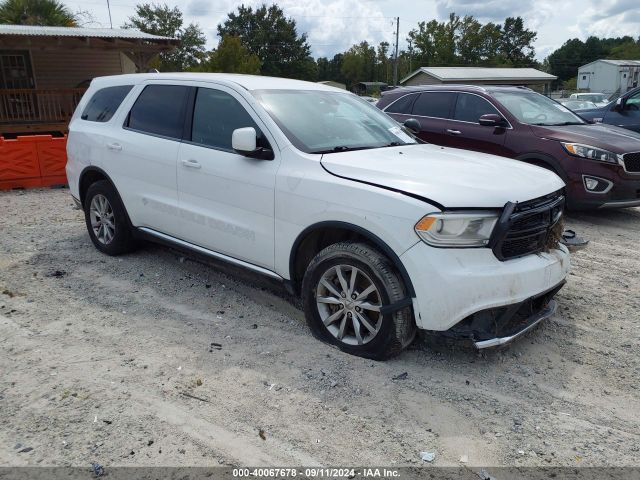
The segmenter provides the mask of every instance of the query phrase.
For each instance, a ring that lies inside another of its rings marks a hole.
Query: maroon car
[[[640,206],[640,134],[614,126],[589,123],[559,103],[524,87],[454,85],[399,88],[385,92],[377,106],[399,122],[403,123],[425,141],[445,146],[478,151],[512,158],[551,169],[565,181],[568,208],[574,209]]]

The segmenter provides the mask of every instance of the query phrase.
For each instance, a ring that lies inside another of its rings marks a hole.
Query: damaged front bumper
[[[470,339],[478,350],[507,344],[536,327],[542,321],[550,317],[556,312],[557,304],[553,298],[558,291],[564,286],[565,280],[550,289],[527,299],[525,301],[502,307],[483,310],[466,318],[446,332],[449,336]]]

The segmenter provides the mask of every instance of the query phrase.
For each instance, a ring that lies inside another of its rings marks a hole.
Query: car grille
[[[628,153],[623,155],[623,159],[626,171],[631,172],[640,173],[640,152],[636,152],[632,153]]]
[[[526,202],[516,203],[508,203],[505,208],[491,238],[490,245],[498,259],[505,260],[516,258],[557,247],[558,242],[562,234],[561,218],[564,205],[564,197],[560,191]]]

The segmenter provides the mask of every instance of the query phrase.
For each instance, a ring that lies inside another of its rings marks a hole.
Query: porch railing
[[[67,89],[0,89],[0,124],[16,126],[31,124],[53,124],[68,123],[77,105],[86,89],[80,88],[71,88]]]

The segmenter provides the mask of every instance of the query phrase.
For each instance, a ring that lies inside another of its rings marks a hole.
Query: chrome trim
[[[534,321],[522,330],[510,336],[504,337],[498,337],[487,340],[474,342],[474,346],[478,349],[488,348],[507,344],[531,330],[544,320],[552,316],[557,311],[557,302],[551,299],[546,308],[537,314]]]
[[[388,108],[401,99],[409,95],[418,95],[424,93],[447,93],[466,94],[478,96],[488,102],[504,118],[508,125],[507,127],[500,127],[502,128],[514,130],[510,122],[506,117],[503,112],[500,111],[492,101],[485,97],[476,93],[472,92],[452,90],[424,90],[422,91],[414,91],[400,97],[381,110],[386,113]],[[457,122],[474,125],[481,125],[477,122],[473,122],[458,120],[451,118],[436,117],[419,115],[408,113],[387,112],[391,115],[403,115],[412,117],[425,118]],[[454,107],[454,114],[455,112],[455,105]],[[457,97],[456,102],[457,104]]]
[[[598,207],[600,209],[614,208],[618,208],[633,207],[640,206],[640,199],[636,199],[638,200],[624,201],[620,201],[608,202],[603,204]]]
[[[176,244],[214,258],[231,264],[249,269],[261,274],[280,280],[285,280],[280,275],[265,268],[216,252],[171,236],[146,227],[138,227],[139,230],[162,239]]]
[[[614,184],[610,180],[600,177],[593,175],[587,175],[583,174],[582,176],[583,186],[584,187],[586,192],[588,193],[595,194],[605,194],[609,192],[613,187]],[[608,185],[606,189],[602,191],[595,191],[589,190],[586,186],[586,178],[590,178],[594,179],[608,183]]]

